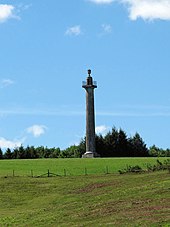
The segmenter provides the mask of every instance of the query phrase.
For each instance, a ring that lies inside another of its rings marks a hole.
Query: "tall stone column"
[[[90,158],[97,157],[95,142],[95,118],[94,99],[94,89],[97,88],[97,84],[93,79],[91,76],[91,70],[88,70],[88,76],[86,81],[82,83],[84,84],[82,86],[86,91],[86,153],[81,157],[86,158]]]

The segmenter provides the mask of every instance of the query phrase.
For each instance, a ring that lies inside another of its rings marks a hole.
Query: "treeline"
[[[153,147],[152,145],[149,149],[149,152],[150,156],[155,157],[170,157],[170,149],[165,149],[165,150],[161,148],[156,147],[154,144]]]
[[[12,150],[9,148],[7,148],[5,153],[3,154],[1,147],[0,150],[0,159],[30,159],[47,158],[59,158],[61,153],[61,152],[60,148],[49,148],[41,146],[40,147],[28,146],[25,149],[22,145],[19,147],[15,148]]]
[[[165,150],[161,148],[159,148],[154,145],[148,149],[144,141],[141,136],[137,132],[134,136],[128,137],[127,138],[127,134],[121,129],[117,130],[114,126],[110,132],[109,132],[104,136],[100,135],[96,135],[96,150],[98,154],[102,157],[170,157],[170,149]]]
[[[100,135],[96,135],[96,152],[102,157],[170,157],[170,149],[162,150],[164,149],[159,148],[154,145],[148,149],[145,143],[141,137],[138,133],[131,137],[127,137],[127,134],[121,129],[117,130],[116,128],[111,128],[113,129],[104,136]],[[78,146],[75,145],[71,146],[64,150],[62,150],[59,148],[49,148],[41,146],[40,147],[28,146],[25,149],[21,144],[21,146],[12,150],[8,147],[4,153],[3,153],[0,147],[0,159],[27,159],[50,158],[80,158],[86,151],[86,137],[80,141]]]

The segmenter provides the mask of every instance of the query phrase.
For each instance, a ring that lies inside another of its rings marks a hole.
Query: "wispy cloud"
[[[4,4],[0,4],[0,23],[3,23],[12,18],[18,19],[19,18],[16,14],[15,16],[15,7],[12,5]]]
[[[3,88],[11,85],[14,84],[14,81],[10,79],[4,79],[0,81],[0,87]]]
[[[101,4],[99,5],[104,4],[109,4],[113,2],[115,0],[89,0],[87,1],[97,4]]]
[[[38,109],[32,108],[28,109],[24,108],[8,109],[2,109],[1,107],[0,112],[0,116],[13,115],[26,115],[43,116],[83,116],[85,115],[85,111],[73,110],[63,109],[62,111],[62,108],[58,109],[47,109],[49,108],[43,109]]]
[[[103,33],[106,34],[112,33],[112,26],[109,24],[103,24],[101,25]]]
[[[76,25],[71,27],[70,27],[66,30],[65,34],[71,36],[77,36],[81,34],[82,33],[80,25]]]
[[[21,11],[28,10],[31,6],[32,8],[32,4],[26,4],[20,3],[18,6],[19,13]]]
[[[27,133],[31,133],[34,137],[39,137],[44,134],[45,134],[45,133],[47,129],[47,127],[43,125],[34,125],[32,126],[28,128],[27,127],[27,131],[26,129]]]
[[[150,113],[144,113],[136,112],[138,113],[132,112],[120,112],[116,111],[118,112],[114,111],[116,112],[112,111],[114,112],[108,111],[109,112],[103,111],[102,112],[98,112],[97,114],[98,116],[117,117],[170,117],[170,112],[158,112],[152,113],[154,112]]]
[[[157,19],[166,20],[170,20],[170,0],[119,0],[120,2],[125,4],[128,6],[129,14],[129,18],[132,20],[136,20],[139,18],[141,18],[145,20],[153,20]]]
[[[114,110],[107,110],[109,109],[101,110],[97,110],[96,113],[97,116],[101,116],[122,117],[170,117],[170,106],[156,106],[152,105],[148,106],[137,105],[131,106],[126,105],[122,106],[115,106]],[[47,109],[49,108],[41,109],[37,109],[33,108],[27,109],[23,108],[11,109],[0,109],[0,117],[8,116],[9,115],[19,115],[24,116],[22,115],[29,116],[47,116],[56,117],[54,116],[63,117],[75,117],[80,116],[85,117],[85,110],[83,109],[81,110],[75,107],[74,106],[74,110],[67,108],[62,108],[62,107],[58,109]]]
[[[13,140],[9,140],[2,137],[0,137],[0,147],[3,149],[9,148],[12,149],[16,147],[20,147],[23,142],[23,139],[17,141]]]
[[[104,125],[99,125],[101,126],[97,126],[95,129],[96,134],[100,134],[104,135],[109,131],[109,127],[108,127]]]
[[[138,106],[133,105],[135,106],[127,106],[115,107],[115,110],[113,111],[99,111],[98,110],[97,115],[101,116],[120,117],[170,117],[170,106],[156,106],[152,105],[148,106],[136,105]]]

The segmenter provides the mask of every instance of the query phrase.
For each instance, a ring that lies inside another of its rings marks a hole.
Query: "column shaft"
[[[88,151],[95,153],[95,121],[94,104],[94,88],[92,87],[88,87],[90,88],[86,88],[86,152],[90,152]]]

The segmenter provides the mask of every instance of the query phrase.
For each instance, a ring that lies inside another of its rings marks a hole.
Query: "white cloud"
[[[14,141],[8,140],[2,137],[0,137],[0,148],[4,149],[8,148],[12,149],[16,147],[20,147],[23,141],[24,140],[18,141]]]
[[[101,26],[104,33],[111,33],[112,32],[112,28],[111,25],[107,24],[102,24]]]
[[[81,29],[80,25],[76,25],[76,26],[71,27],[66,30],[65,34],[68,35],[72,35],[77,36],[81,34],[82,32],[81,33]]]
[[[38,137],[44,134],[47,128],[46,126],[42,125],[34,125],[32,126],[28,128],[27,127],[27,131],[26,129],[27,133],[29,133],[33,134],[34,137]]]
[[[139,18],[141,18],[145,20],[153,20],[157,19],[166,20],[170,20],[170,0],[118,0],[119,2],[124,3],[128,6],[129,14],[129,18],[132,20],[136,20]]]
[[[18,5],[18,10],[21,11],[27,10],[32,7],[32,4],[22,4],[22,3]]]
[[[3,79],[2,81],[1,79],[0,86],[1,88],[9,86],[15,83],[14,82],[14,81],[10,79]]]
[[[153,20],[157,19],[164,20],[170,20],[170,0],[87,0],[89,1],[96,4],[109,4],[115,2],[117,2],[123,4],[128,7],[129,14],[129,18],[132,20],[138,20],[136,19],[141,18],[144,20]]]
[[[0,4],[0,23],[6,22],[8,19],[14,18],[18,18],[14,13],[15,7],[11,5],[5,4]]]
[[[108,131],[109,129],[110,128],[104,125],[100,125],[102,126],[97,126],[95,129],[96,134],[106,134]]]
[[[115,0],[88,0],[91,2],[97,4],[109,4],[113,2]]]

